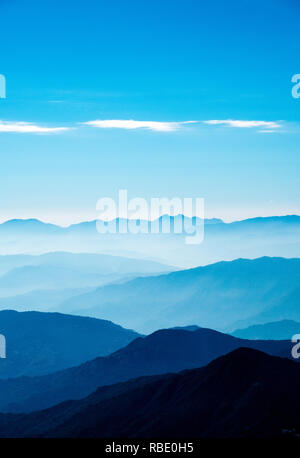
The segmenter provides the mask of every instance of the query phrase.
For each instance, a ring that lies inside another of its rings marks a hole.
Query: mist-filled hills
[[[215,360],[205,367],[172,374],[140,378],[123,383],[100,388],[84,400],[65,402],[50,409],[25,415],[0,415],[0,437],[170,437],[174,438],[187,437],[285,437],[287,431],[294,435],[300,432],[299,410],[300,406],[300,396],[298,388],[300,381],[300,365],[292,361],[268,355],[252,349],[241,348]]]
[[[104,284],[107,282],[119,279],[119,277],[109,276],[105,276],[105,279],[98,274],[80,272],[72,269],[63,268],[58,265],[56,266],[27,266],[16,268],[0,277],[0,291],[2,296],[22,295],[35,290],[42,290],[69,289],[95,287],[98,285]]]
[[[278,340],[291,340],[294,335],[299,334],[300,336],[300,322],[296,322],[292,320],[283,320],[274,322],[263,324],[254,325],[244,329],[239,329],[230,334],[234,335],[233,336],[245,339],[255,339]]]
[[[49,303],[50,310],[62,301],[72,296],[109,283],[124,281],[139,275],[150,275],[170,271],[174,268],[155,261],[96,254],[56,252],[33,256],[25,255],[0,256],[0,307],[12,307],[23,311],[25,306],[30,306],[30,299],[34,300],[32,309],[47,310],[46,304]]]
[[[95,289],[94,287],[86,287],[88,288],[54,289],[49,290],[47,289],[41,290],[41,289],[30,291],[26,293],[14,296],[0,297],[0,310],[12,309],[18,311],[50,311],[57,310],[60,303],[65,301],[71,298],[91,291]]]
[[[159,221],[160,225],[169,223],[171,230],[169,234],[118,234],[101,234],[97,232],[96,221],[86,222],[75,224],[65,228],[51,224],[47,224],[37,220],[13,220],[0,224],[1,254],[36,253],[43,253],[46,247],[47,251],[61,251],[99,253],[107,252],[121,256],[130,252],[133,256],[161,260],[167,264],[186,268],[204,265],[224,260],[231,260],[241,257],[251,259],[264,256],[291,257],[300,257],[300,216],[296,215],[247,219],[230,223],[226,223],[219,219],[205,220],[204,229],[204,241],[198,245],[186,245],[185,240],[186,233],[177,234],[172,232],[175,222],[182,221],[182,225],[190,223],[189,218],[179,215],[175,217],[162,216]]]
[[[28,412],[49,407],[68,399],[80,399],[88,395],[101,386],[113,384],[141,376],[161,374],[171,372],[178,372],[182,370],[204,366],[214,359],[240,347],[254,348],[270,354],[285,357],[291,357],[291,342],[285,341],[249,341],[240,339],[208,329],[199,329],[195,331],[177,330],[162,330],[146,337],[136,339],[127,346],[108,356],[97,358],[75,367],[44,376],[36,377],[22,377],[6,380],[0,380],[0,412]]]
[[[266,308],[258,313],[245,319],[240,319],[231,327],[234,329],[245,328],[257,324],[264,324],[270,322],[286,320],[292,320],[300,323],[299,303],[300,297],[300,287],[299,287],[287,292],[289,293],[279,301],[275,301],[270,307]]]
[[[107,355],[125,346],[139,336],[136,332],[125,329],[108,321],[56,313],[20,312],[7,310],[0,312],[0,333],[6,337],[6,359],[0,359],[0,379],[27,375],[30,376],[46,374],[75,366],[99,356]]]
[[[0,275],[3,275],[14,269],[26,266],[37,267],[52,267],[54,268],[58,266],[62,269],[71,270],[75,272],[84,272],[104,276],[113,274],[118,275],[131,275],[139,273],[147,274],[169,271],[171,267],[159,262],[146,259],[140,259],[104,254],[86,253],[82,252],[76,253],[62,251],[58,252],[50,252],[38,255],[25,255],[21,254],[13,255],[0,255]]]
[[[300,259],[269,258],[265,257],[253,260],[240,259],[230,262],[222,262],[206,266],[153,277],[140,278],[118,285],[108,285],[86,294],[69,299],[60,305],[60,311],[67,313],[75,313],[108,319],[143,333],[148,333],[160,327],[168,328],[176,326],[197,325],[215,329],[232,331],[240,327],[235,322],[246,321],[261,314],[266,314],[266,321],[272,321],[273,312],[282,319],[300,319],[300,310],[298,305],[300,276]]]

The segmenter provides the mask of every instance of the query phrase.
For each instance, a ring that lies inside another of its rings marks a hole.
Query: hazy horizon
[[[36,216],[20,217],[17,216],[6,219],[0,218],[0,224],[2,224],[13,221],[26,221],[33,220],[38,221],[45,224],[50,224],[65,228],[75,225],[85,223],[93,223],[99,220],[105,221],[95,215],[93,219],[74,219],[69,221],[68,223],[64,222],[64,223],[59,219],[49,219]],[[216,216],[209,217],[205,216],[204,220],[217,220],[221,221],[226,224],[228,224],[236,222],[240,222],[248,220],[264,218],[270,218],[291,217],[295,216],[300,218],[300,214],[292,213],[284,213],[282,214],[256,215],[244,218],[238,219],[228,219]],[[173,215],[163,213],[158,219],[167,216],[173,217]],[[184,216],[190,219],[190,215],[178,214],[174,216]],[[139,220],[139,218],[126,218],[129,220]],[[149,219],[145,221],[154,221]],[[108,220],[113,222],[114,219]],[[115,218],[119,220],[119,217]]]

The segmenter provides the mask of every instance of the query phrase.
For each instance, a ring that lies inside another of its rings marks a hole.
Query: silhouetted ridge
[[[7,358],[0,360],[0,379],[23,376],[21,375],[36,376],[46,374],[75,366],[99,356],[105,356],[125,346],[140,335],[136,332],[126,329],[109,321],[57,313],[33,312],[18,312],[11,310],[0,311],[0,333],[6,337],[7,343]]]
[[[249,341],[240,339],[208,329],[199,329],[193,332],[185,330],[173,330],[169,329],[156,332],[146,337],[136,339],[127,346],[108,356],[97,358],[82,365],[51,374],[47,376],[6,380],[0,380],[0,411],[5,412],[26,412],[49,407],[68,399],[81,399],[93,392],[99,387],[129,380],[137,377],[163,374],[201,367],[206,365],[213,360],[240,347],[254,348],[278,356],[291,357],[291,343],[287,341]]]
[[[215,360],[204,368],[188,370],[179,373],[138,378],[130,381],[100,388],[85,399],[65,402],[50,409],[26,415],[0,415],[0,437],[165,437],[283,437],[285,429],[294,434],[300,432],[300,394],[298,389],[300,381],[300,365],[284,358],[273,357],[261,352],[246,348],[240,348]]]

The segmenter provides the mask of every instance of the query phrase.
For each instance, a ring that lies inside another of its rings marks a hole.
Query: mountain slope
[[[20,311],[39,311],[44,312],[56,310],[61,302],[63,302],[73,297],[90,292],[96,288],[92,287],[87,288],[63,289],[50,289],[52,290],[45,289],[43,290],[39,289],[31,291],[27,293],[16,295],[17,296],[0,297],[0,310],[5,310],[6,309]]]
[[[67,399],[79,399],[85,397],[101,386],[112,384],[131,379],[139,376],[161,374],[171,372],[178,372],[184,369],[199,367],[205,365],[216,358],[240,347],[254,348],[278,356],[291,357],[291,343],[283,341],[246,341],[208,329],[199,329],[195,331],[177,330],[163,330],[146,337],[136,339],[126,347],[106,357],[98,358],[75,367],[41,377],[23,377],[7,380],[0,380],[0,411],[13,412],[20,412],[31,411],[49,407]]]
[[[237,320],[232,326],[233,329],[241,328],[245,328],[253,325],[285,320],[291,320],[295,321],[300,322],[300,311],[299,307],[300,295],[300,286],[288,292],[280,301],[276,301],[264,310],[257,314],[255,314],[243,320]]]
[[[290,320],[284,320],[280,321],[258,325],[254,325],[244,329],[239,329],[235,331],[231,334],[237,337],[245,339],[255,339],[278,340],[290,340],[296,334],[300,334],[300,323]]]
[[[16,377],[23,375],[41,375],[77,365],[101,355],[107,355],[125,346],[139,336],[137,333],[123,328],[108,321],[53,313],[0,311],[0,333],[6,337],[7,355],[6,359],[0,359],[0,378]]]
[[[0,292],[2,296],[12,296],[25,294],[34,290],[63,289],[78,288],[95,287],[105,283],[106,278],[98,274],[80,272],[73,269],[66,269],[58,265],[54,266],[24,266],[12,270],[0,277]],[[114,280],[116,278],[114,277],[108,279]]]
[[[222,330],[229,327],[238,320],[243,320],[276,307],[280,308],[284,303],[284,310],[288,310],[288,304],[299,287],[300,279],[300,259],[266,258],[253,260],[240,259],[230,262],[224,262],[149,278],[138,278],[120,285],[108,285],[86,294],[72,298],[61,304],[61,311],[76,313],[83,315],[99,317],[111,320],[144,333],[150,332],[160,327],[169,327],[189,325],[198,325]],[[295,315],[300,316],[300,308],[294,306]]]
[[[283,437],[285,430],[300,433],[300,396],[298,388],[300,381],[300,365],[288,360],[270,356],[258,351],[241,348],[212,362],[206,367],[163,376],[147,377],[111,386],[101,388],[84,400],[63,403],[48,410],[25,415],[0,415],[0,437],[6,437],[179,437]]]

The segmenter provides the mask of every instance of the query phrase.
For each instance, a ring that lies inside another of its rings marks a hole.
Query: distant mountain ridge
[[[22,376],[33,376],[47,374],[77,365],[99,356],[107,355],[125,346],[140,335],[136,332],[123,328],[108,321],[54,313],[26,312],[0,311],[0,333],[6,337],[6,349],[7,357],[0,360],[0,379]]]
[[[300,322],[296,322],[292,320],[283,320],[269,323],[254,325],[244,329],[239,329],[231,333],[233,336],[246,339],[251,339],[282,340],[291,340],[294,335],[299,334],[300,336]]]
[[[75,228],[79,227],[83,225],[94,225],[98,221],[97,219],[89,221],[83,221],[65,226],[61,226],[57,224],[53,223],[45,222],[36,218],[14,218],[0,223],[0,228],[3,227],[30,226],[51,228],[57,230],[61,229],[66,230]],[[208,223],[223,224],[229,226],[243,223],[244,224],[249,223],[262,222],[264,223],[281,221],[282,222],[291,222],[295,223],[300,224],[300,215],[294,214],[288,214],[281,216],[261,216],[226,222],[220,218],[205,218],[204,221]],[[175,216],[168,215],[166,214],[159,217],[158,219],[169,218],[172,220],[180,218],[192,219],[188,217],[181,214]],[[122,218],[117,218],[118,220]]]
[[[291,343],[286,341],[250,341],[240,339],[208,329],[201,328],[195,331],[181,330],[164,330],[158,331],[146,337],[136,339],[127,346],[108,356],[97,358],[75,367],[44,376],[36,377],[22,377],[6,380],[0,380],[0,412],[28,412],[49,407],[69,399],[81,399],[90,394],[99,387],[117,383],[141,376],[156,375],[204,366],[214,359],[240,347],[246,347],[256,349],[274,355],[285,357],[291,357]]]
[[[40,291],[56,291],[58,296],[58,291],[79,289],[86,290],[110,283],[124,281],[138,276],[151,275],[171,271],[175,268],[155,261],[114,256],[110,255],[83,253],[52,252],[41,255],[0,255],[0,306],[6,306],[5,298],[10,297],[7,303],[21,310],[25,303],[18,303],[20,297],[34,292],[47,302],[47,294]],[[76,294],[71,292],[66,294],[66,298]],[[45,306],[41,302],[40,310],[45,310]],[[49,296],[53,297],[53,293],[49,292]]]
[[[35,255],[18,254],[16,255],[0,255],[0,275],[3,275],[17,268],[26,267],[54,267],[59,266],[66,269],[71,269],[75,272],[80,272],[91,273],[100,275],[121,274],[154,273],[158,272],[169,271],[171,267],[159,262],[146,259],[139,259],[105,254],[89,253],[75,253],[62,251],[56,252],[47,252],[43,254]]]
[[[62,251],[95,253],[108,252],[120,255],[131,252],[133,256],[159,260],[166,264],[184,268],[214,263],[223,260],[232,260],[238,258],[256,258],[264,256],[293,257],[300,257],[300,215],[285,215],[287,216],[260,217],[226,223],[218,219],[204,220],[204,241],[198,245],[188,246],[185,242],[185,234],[109,234],[98,234],[95,221],[83,222],[66,227],[62,227],[32,219],[28,220],[13,220],[0,224],[1,254],[16,254],[23,253],[38,254],[51,251]],[[174,217],[162,216],[159,221],[170,221],[173,228]],[[183,220],[182,215],[177,215],[175,221]],[[191,221],[189,217],[184,217],[186,221]]]

